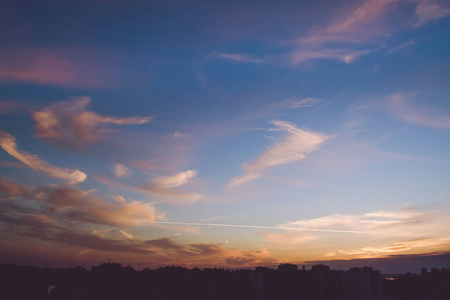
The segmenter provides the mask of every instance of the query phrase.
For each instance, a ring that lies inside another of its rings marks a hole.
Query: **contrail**
[[[364,233],[363,231],[345,230],[322,229],[301,228],[285,227],[281,226],[281,227],[266,226],[250,225],[226,224],[208,223],[183,222],[158,221],[157,221],[155,222],[160,224],[179,225],[184,225],[203,226],[226,227],[242,228],[265,229],[287,230],[304,231],[326,232],[343,233]]]

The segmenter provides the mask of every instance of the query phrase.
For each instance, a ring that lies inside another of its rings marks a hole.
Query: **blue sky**
[[[445,0],[389,0],[325,1],[128,1],[6,1],[0,17],[0,151],[0,249],[5,261],[53,266],[97,264],[107,257],[141,268],[165,265],[245,267],[289,262],[303,264],[309,261],[348,260],[350,268],[356,259],[392,259],[399,255],[431,256],[450,252],[449,224],[450,66],[450,7]]]

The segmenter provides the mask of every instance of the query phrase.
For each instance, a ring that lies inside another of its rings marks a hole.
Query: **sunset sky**
[[[56,267],[97,265],[109,259],[140,269],[170,265],[235,268],[274,265],[287,262],[298,264],[347,260],[342,266],[352,267],[360,259],[370,266],[370,261],[390,261],[389,271],[407,271],[395,262],[417,256],[430,259],[429,267],[449,267],[450,236],[450,2],[443,0],[170,1],[85,1],[6,1],[1,2],[0,16],[0,262]]]

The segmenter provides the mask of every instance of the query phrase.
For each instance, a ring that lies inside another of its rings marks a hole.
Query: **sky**
[[[1,2],[0,22],[0,262],[56,267],[97,265],[110,259],[139,269],[165,266],[245,268],[290,262],[307,266],[319,261],[344,268],[375,263],[385,272],[419,272],[419,267],[450,267],[450,2],[442,0],[169,1],[44,1],[6,1]]]

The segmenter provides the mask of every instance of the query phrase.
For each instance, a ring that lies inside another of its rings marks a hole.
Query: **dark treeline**
[[[93,268],[89,271],[82,267],[76,267],[68,269],[56,269],[0,264],[0,299],[7,300],[118,300],[136,300],[151,299],[164,300],[201,299],[266,300],[301,299],[314,300],[352,299],[377,300],[424,299],[450,300],[450,269],[433,269],[429,271],[423,268],[420,275],[407,274],[382,278],[379,272],[369,267],[359,268],[352,268],[347,271],[330,270],[328,266],[320,264],[312,266],[310,270],[300,269],[294,264],[280,264],[277,269],[261,267],[253,269],[230,270],[224,269],[188,269],[176,266],[136,271],[130,267],[125,267],[118,263],[105,263]]]

